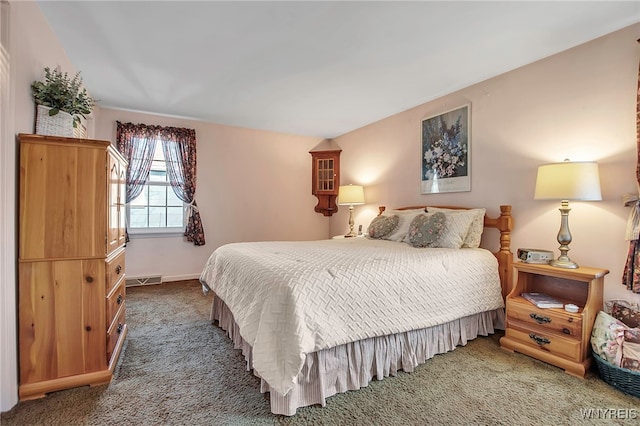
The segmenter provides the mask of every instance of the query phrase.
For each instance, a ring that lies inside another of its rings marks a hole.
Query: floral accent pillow
[[[441,212],[431,214],[419,214],[412,220],[406,237],[408,242],[415,247],[437,247],[441,236],[445,228],[446,222],[446,216]]]
[[[367,232],[369,237],[375,239],[381,239],[389,235],[398,227],[399,218],[396,214],[391,216],[378,216],[372,220],[368,228]]]
[[[624,341],[622,347],[622,354],[621,367],[636,371],[640,371],[640,328],[632,328],[624,331]]]
[[[635,310],[620,303],[614,303],[611,312],[611,316],[621,321],[629,327],[633,328],[640,327],[640,311]]]
[[[596,317],[591,336],[591,345],[594,352],[604,360],[616,366],[620,366],[622,357],[622,345],[624,341],[624,334],[627,327],[620,321],[603,311],[600,311]]]
[[[406,236],[410,225],[412,221],[417,215],[425,213],[425,208],[420,209],[400,210],[394,210],[388,213],[382,214],[385,216],[393,215],[397,215],[399,219],[398,227],[390,234],[385,237],[384,239],[393,241],[402,242],[406,240]]]

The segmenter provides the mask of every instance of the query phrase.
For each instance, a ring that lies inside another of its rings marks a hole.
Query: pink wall
[[[622,194],[635,192],[635,89],[640,50],[636,41],[640,36],[640,23],[586,44],[462,90],[343,135],[335,140],[342,148],[342,183],[366,184],[367,205],[356,208],[356,224],[368,225],[379,204],[394,206],[413,204],[452,204],[485,206],[495,215],[499,204],[512,204],[517,227],[512,236],[513,247],[535,247],[555,249],[559,218],[557,202],[532,200],[537,165],[563,159],[599,161],[604,201],[591,203],[573,203],[570,221],[573,238],[570,256],[581,264],[611,269],[606,279],[606,298],[624,298],[640,302],[640,298],[625,290],[619,283],[627,247],[623,235],[629,210],[621,205]],[[198,275],[207,256],[216,246],[233,241],[320,239],[347,231],[346,208],[329,220],[313,212],[315,198],[310,195],[310,150],[318,143],[317,139],[237,128],[145,114],[101,109],[88,127],[92,137],[114,140],[115,120],[196,128],[199,142],[198,199],[206,232],[207,246],[197,248],[176,238],[138,239],[128,246],[128,275],[133,276],[159,273],[175,278]],[[8,134],[33,131],[34,109],[30,91],[31,81],[41,78],[44,66],[57,67],[74,74],[75,70],[35,2],[10,2],[10,88],[15,106]],[[421,195],[419,190],[420,168],[420,120],[465,103],[471,103],[472,141],[472,191],[463,193]],[[15,278],[13,269],[0,271],[2,318],[0,330],[0,410],[8,410],[17,400],[15,321]],[[15,212],[15,180],[4,176],[15,176],[15,142],[2,133],[3,154],[0,186],[4,187],[0,208]],[[2,236],[2,256],[15,253],[15,231]]]
[[[130,278],[160,274],[168,280],[198,277],[207,258],[216,247],[229,242],[275,240],[310,240],[327,238],[329,234],[329,220],[313,210],[317,200],[311,194],[311,157],[308,152],[320,141],[316,138],[297,136],[227,126],[169,117],[102,108],[97,112],[94,122],[95,138],[115,141],[116,121],[195,128],[197,136],[198,169],[196,198],[205,230],[207,244],[198,248],[179,237],[133,239],[127,248],[127,273]]]
[[[10,119],[1,135],[2,151],[0,166],[3,172],[0,176],[0,208],[7,212],[2,217],[2,229],[0,256],[14,259],[10,267],[0,269],[0,313],[0,377],[0,410],[5,411],[11,408],[17,401],[17,344],[15,335],[16,321],[16,280],[15,273],[16,233],[14,228],[16,208],[16,150],[15,133],[33,133],[35,109],[32,99],[30,85],[35,80],[40,80],[43,76],[43,69],[47,66],[54,68],[60,66],[63,71],[75,74],[75,70],[35,2],[20,2],[12,1],[2,5],[2,13],[8,13],[9,35],[8,55],[9,85],[10,98],[14,105],[11,112],[2,116]]]
[[[605,287],[605,299],[623,298],[640,302],[640,297],[626,290],[620,283],[628,245],[623,239],[629,209],[622,206],[622,194],[636,192],[635,178],[636,150],[635,119],[635,98],[640,50],[637,40],[640,35],[640,23],[614,33],[419,106],[336,138],[336,142],[342,147],[341,168],[342,183],[364,184],[367,205],[356,208],[356,223],[366,226],[376,213],[378,203],[392,207],[417,204],[483,206],[496,216],[499,204],[512,204],[516,226],[512,236],[512,247],[537,247],[557,251],[556,235],[560,224],[559,202],[533,200],[537,165],[560,161],[566,158],[576,161],[598,161],[600,168],[603,202],[571,202],[570,226],[573,239],[569,256],[579,264],[609,269]],[[420,195],[421,148],[420,143],[420,120],[471,102],[472,187],[470,192]],[[345,232],[348,216],[344,211],[331,218],[331,235]]]

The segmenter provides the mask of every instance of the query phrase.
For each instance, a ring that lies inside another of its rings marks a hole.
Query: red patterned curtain
[[[156,144],[156,139],[150,134],[147,126],[129,123],[122,123],[117,121],[117,148],[128,162],[128,166],[126,176],[126,202],[128,203],[139,195],[148,179]]]
[[[129,162],[127,170],[127,203],[139,195],[148,178],[157,139],[161,141],[171,187],[178,198],[189,205],[187,213],[187,223],[184,235],[188,241],[198,246],[205,245],[205,237],[202,223],[195,199],[196,183],[196,135],[194,129],[143,125],[145,124],[122,123],[117,121],[117,148]]]
[[[174,192],[178,198],[189,205],[187,213],[188,220],[184,235],[191,242],[198,246],[205,245],[205,236],[200,216],[195,199],[196,183],[196,139],[195,130],[169,127],[164,127],[160,133],[169,180]]]
[[[638,210],[640,210],[640,202],[636,197],[627,204],[632,206],[633,211],[630,216],[627,232],[627,236],[630,241],[629,251],[623,274],[622,280],[627,289],[635,293],[640,293],[640,242],[638,232],[640,217]],[[640,188],[640,65],[638,75],[637,98],[636,121],[637,151],[637,156],[636,177],[638,184],[638,188]]]

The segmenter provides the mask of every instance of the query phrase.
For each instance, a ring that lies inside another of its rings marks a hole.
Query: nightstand
[[[590,336],[597,313],[602,310],[604,277],[610,271],[588,267],[580,267],[576,269],[566,269],[553,267],[546,264],[531,264],[519,262],[515,264],[516,283],[506,300],[506,325],[505,336],[501,338],[500,345],[503,349],[522,353],[564,369],[566,373],[583,379],[592,362],[590,342]],[[570,313],[561,308],[539,308],[520,296],[525,292],[536,292],[546,294],[566,304],[572,303],[579,307],[578,313]]]
[[[344,235],[337,235],[332,237],[332,239],[337,239],[354,238],[362,238],[366,235],[362,234],[360,234],[353,237],[347,237]]]

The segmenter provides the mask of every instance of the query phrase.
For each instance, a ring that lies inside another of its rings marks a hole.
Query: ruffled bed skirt
[[[412,372],[415,367],[438,354],[448,352],[480,335],[492,334],[497,329],[504,329],[504,308],[476,314],[433,327],[385,336],[366,339],[308,354],[302,369],[293,388],[284,396],[278,394],[262,379],[260,392],[270,392],[271,411],[275,414],[280,414],[290,416],[296,413],[297,408],[315,404],[326,405],[326,398],[336,394],[365,387],[375,378],[381,380],[385,377],[396,375],[398,371]],[[220,327],[226,331],[234,343],[234,349],[241,349],[247,363],[247,371],[251,371],[252,361],[252,348],[242,337],[229,309],[221,299],[214,297],[210,317],[212,321],[218,321]]]

